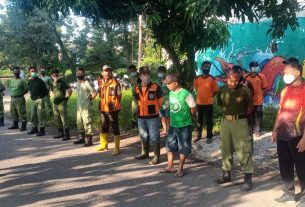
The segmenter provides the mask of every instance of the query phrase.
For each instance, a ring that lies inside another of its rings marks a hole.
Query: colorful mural
[[[265,99],[265,104],[277,105],[278,101],[278,94],[284,86],[282,79],[282,72],[285,66],[282,63],[285,58],[294,57],[298,58],[305,69],[305,17],[299,17],[299,27],[294,31],[288,29],[286,32],[284,37],[280,39],[273,39],[269,36],[265,35],[272,21],[265,21],[255,24],[251,23],[237,24],[232,24],[230,27],[230,31],[231,37],[226,47],[221,49],[200,51],[196,53],[197,68],[200,68],[202,62],[207,60],[212,62],[211,75],[218,77],[224,76],[224,72],[235,64],[241,64],[248,71],[248,66],[251,61],[257,61],[260,65],[261,72],[266,76],[268,83],[268,87]],[[200,75],[201,71],[197,69],[196,74]],[[305,70],[303,70],[303,76],[305,79]]]

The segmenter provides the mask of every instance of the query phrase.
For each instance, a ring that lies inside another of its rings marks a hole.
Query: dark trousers
[[[213,136],[212,129],[213,131],[213,105],[197,105],[197,136],[200,136],[201,139],[202,130],[204,121],[204,117],[205,115],[205,119],[207,128],[207,138],[212,138]]]
[[[305,152],[300,153],[296,147],[301,138],[297,138],[290,141],[286,141],[278,140],[277,143],[277,147],[279,163],[281,177],[283,182],[283,191],[288,194],[295,195],[294,178],[294,169],[295,167],[296,171],[301,188],[301,196],[305,197]]]
[[[261,131],[261,127],[263,115],[263,109],[262,105],[255,105],[252,110],[251,114],[250,118],[251,116],[251,128],[254,133],[256,132],[260,132]]]
[[[119,125],[118,118],[119,111],[115,111],[115,112],[104,113],[103,111],[101,114],[102,132],[103,133],[109,133],[109,128],[111,123],[111,126],[113,130],[113,134],[116,135],[120,135]]]

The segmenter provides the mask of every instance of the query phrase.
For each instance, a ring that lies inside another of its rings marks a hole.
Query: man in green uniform
[[[19,128],[18,123],[19,119],[22,123],[22,127],[21,125],[20,131],[26,131],[27,118],[26,111],[26,103],[24,95],[28,92],[28,88],[27,84],[25,80],[20,78],[20,68],[17,66],[13,68],[14,78],[10,79],[9,84],[10,95],[11,97],[10,110],[13,121],[13,125],[7,129],[17,129]]]
[[[45,97],[48,93],[48,89],[46,87],[45,83],[38,77],[38,73],[36,68],[34,67],[29,67],[29,72],[31,76],[31,78],[28,83],[28,87],[30,92],[31,102],[31,121],[33,125],[31,131],[27,133],[30,134],[36,134],[36,136],[44,136],[45,134]],[[38,130],[39,127],[39,132]]]
[[[5,89],[5,87],[2,82],[0,78],[0,127],[4,126],[4,111],[3,98],[3,94],[4,96],[3,92]]]
[[[252,182],[253,164],[252,160],[253,148],[253,143],[252,138],[249,133],[249,128],[246,116],[250,113],[253,106],[252,94],[249,88],[239,83],[241,75],[239,66],[234,66],[227,74],[227,84],[221,88],[217,97],[218,105],[220,106],[223,113],[223,118],[221,124],[221,151],[223,164],[222,168],[223,172],[222,176],[216,181],[219,185],[231,181],[231,173],[233,162],[233,152],[235,152],[244,174],[244,182],[241,188],[241,191],[249,191],[252,187]]]
[[[84,146],[86,147],[88,146],[92,146],[92,138],[93,134],[92,123],[92,105],[91,101],[97,96],[97,92],[95,91],[94,87],[89,81],[85,79],[85,72],[84,68],[78,68],[77,73],[78,82],[77,82],[75,90],[76,90],[77,94],[77,127],[80,134],[80,139],[79,139],[73,143],[76,144],[80,144],[85,143]]]
[[[129,73],[130,75],[129,77],[131,85],[132,91],[132,128],[136,128],[137,124],[137,112],[138,104],[136,99],[135,98],[135,89],[136,85],[140,83],[139,74],[137,73],[137,69],[135,65],[130,65],[128,68]]]
[[[59,71],[55,69],[55,70],[52,71],[51,76],[53,80],[52,84],[51,85],[51,90],[53,94],[54,99],[53,100],[53,109],[54,119],[56,124],[58,128],[58,134],[52,137],[55,139],[64,138],[61,140],[65,141],[70,139],[70,138],[67,107],[67,102],[72,92],[72,91],[68,84],[63,80],[59,78]]]
[[[52,104],[50,99],[50,95],[49,92],[51,87],[52,81],[50,77],[46,75],[46,73],[45,69],[41,69],[40,73],[40,77],[44,82],[48,90],[48,93],[46,97],[45,98],[45,108],[48,115],[52,116],[53,112],[53,109]]]

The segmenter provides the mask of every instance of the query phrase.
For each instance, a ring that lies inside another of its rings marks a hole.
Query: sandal
[[[176,172],[175,177],[183,177],[185,173],[183,171],[181,172]]]
[[[174,169],[170,170],[166,168],[164,168],[160,170],[159,173],[175,173],[178,171]]]

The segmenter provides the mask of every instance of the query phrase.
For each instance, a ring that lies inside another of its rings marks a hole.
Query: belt
[[[11,98],[17,98],[24,97],[24,95],[20,95],[16,96],[11,96]]]
[[[240,114],[242,115],[224,115],[223,118],[230,121],[236,120],[243,119],[247,117],[245,114]]]

